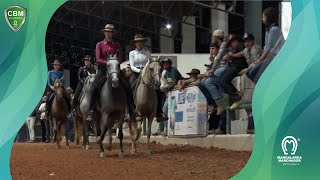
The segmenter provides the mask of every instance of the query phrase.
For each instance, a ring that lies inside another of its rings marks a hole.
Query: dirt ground
[[[206,179],[211,180],[215,179],[220,180],[227,179],[235,175],[242,169],[249,159],[251,152],[240,152],[230,151],[212,148],[213,149],[206,149],[187,146],[180,146],[176,145],[168,146],[164,146],[157,144],[152,144],[152,155],[146,155],[146,146],[143,144],[138,144],[136,155],[130,155],[130,144],[125,144],[125,157],[121,160],[118,155],[119,151],[118,144],[114,144],[112,152],[107,152],[104,158],[99,158],[99,150],[97,145],[93,144],[91,150],[85,150],[78,146],[71,144],[71,149],[66,149],[64,144],[61,149],[55,149],[54,144],[28,143],[14,143],[11,157],[11,171],[13,180],[20,179],[30,179],[34,180],[39,179],[53,179],[62,180],[66,179],[85,180],[110,180],[119,179],[123,180],[128,179],[151,180],[159,179],[163,180],[176,179],[182,180],[193,179]]]

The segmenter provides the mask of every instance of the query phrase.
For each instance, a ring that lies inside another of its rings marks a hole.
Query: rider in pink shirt
[[[92,119],[92,116],[94,108],[95,102],[99,93],[97,87],[98,83],[101,78],[102,77],[106,75],[106,63],[108,60],[106,56],[106,54],[113,55],[117,54],[119,63],[123,62],[123,58],[121,49],[121,45],[113,40],[113,35],[115,31],[114,27],[115,26],[111,24],[107,24],[103,30],[105,36],[104,40],[97,43],[96,48],[96,61],[98,64],[98,71],[95,77],[95,79],[92,85],[92,94],[91,92],[92,97],[91,99],[90,106],[91,112],[88,118],[88,119]],[[119,72],[120,77],[119,78],[120,82],[124,87],[128,100],[128,102],[130,118],[133,119],[135,115],[134,112],[135,108],[131,87],[129,82],[122,71]]]

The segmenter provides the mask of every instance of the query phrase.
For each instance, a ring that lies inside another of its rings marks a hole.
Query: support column
[[[262,42],[262,1],[245,1],[244,4],[244,13],[246,18],[245,19],[244,23],[245,27],[244,28],[245,32],[251,33],[255,36],[255,40],[258,45],[263,46]]]
[[[195,53],[196,45],[196,30],[195,26],[188,25],[186,24],[182,24],[182,35],[183,39],[182,46],[182,53]],[[187,16],[189,17],[183,16],[182,20],[183,22],[186,18],[186,22],[191,24],[195,24],[195,17],[193,16]]]
[[[229,34],[228,33],[228,14],[224,12],[216,10],[211,10],[211,22],[212,28],[213,30],[220,29],[224,31],[225,35]],[[223,9],[225,9],[225,5],[219,3],[218,8]]]
[[[171,38],[163,36],[160,35],[160,47],[161,53],[174,53],[174,40]],[[165,28],[161,28],[160,31],[161,34],[166,34],[164,35],[171,36],[172,34],[172,30],[170,29]]]

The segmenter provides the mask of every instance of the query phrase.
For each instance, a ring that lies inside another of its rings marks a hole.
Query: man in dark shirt
[[[83,59],[85,66],[79,68],[78,73],[78,79],[79,81],[76,88],[73,99],[72,104],[72,108],[74,112],[76,105],[77,107],[79,97],[82,91],[85,80],[87,78],[88,74],[88,73],[93,74],[97,73],[96,72],[96,71],[92,65],[93,60],[92,56],[88,55],[86,55]]]
[[[98,93],[98,88],[97,86],[100,79],[107,74],[106,69],[106,64],[108,60],[106,56],[106,53],[110,55],[114,55],[117,54],[119,63],[120,65],[123,61],[123,57],[122,54],[121,45],[113,40],[113,36],[116,31],[113,24],[107,24],[103,30],[105,36],[104,40],[101,41],[97,43],[96,48],[96,61],[98,64],[98,71],[94,81],[91,88],[92,92],[91,94],[92,96],[90,104],[90,110],[91,108],[90,114],[87,119],[92,119],[93,111],[95,103],[96,100],[99,92]],[[135,114],[134,113],[135,108],[131,87],[129,82],[126,78],[125,75],[121,70],[119,73],[119,79],[121,84],[124,88],[126,90],[126,94],[128,101],[128,107],[131,120],[135,118]]]
[[[231,57],[231,54],[237,53],[242,51],[243,49],[239,41],[240,37],[234,35],[230,35],[228,41],[227,46],[229,49],[229,53],[224,56],[224,60],[228,63],[227,67],[220,78],[220,84],[225,93],[231,96],[235,102],[241,100],[241,92],[240,92],[235,88],[231,82],[238,74],[241,70],[247,68],[248,66],[246,59],[243,57],[238,57],[240,58],[235,57]]]

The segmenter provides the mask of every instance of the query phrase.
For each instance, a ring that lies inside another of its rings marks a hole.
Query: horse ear
[[[106,60],[107,59],[110,57],[107,51],[105,51]]]
[[[88,75],[91,76],[91,73],[89,72],[88,71]]]

